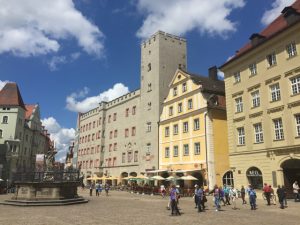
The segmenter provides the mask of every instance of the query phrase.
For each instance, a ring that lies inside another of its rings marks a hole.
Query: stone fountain
[[[75,204],[86,203],[89,201],[77,195],[77,187],[81,185],[82,179],[80,176],[80,171],[76,169],[69,168],[65,170],[59,170],[54,167],[55,157],[56,151],[50,151],[44,156],[45,167],[44,171],[40,171],[20,173],[16,173],[14,177],[16,189],[16,191],[12,199],[0,203],[1,204],[9,205],[26,206],[38,206],[61,205],[66,205]]]

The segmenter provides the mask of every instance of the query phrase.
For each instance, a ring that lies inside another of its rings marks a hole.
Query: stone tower
[[[141,165],[145,170],[158,169],[158,151],[159,147],[158,136],[159,132],[158,125],[159,120],[162,109],[162,103],[168,92],[170,82],[176,71],[179,68],[186,70],[187,65],[186,54],[186,40],[182,38],[159,31],[141,44],[141,93],[139,131],[141,135],[140,146],[142,155],[141,156]]]

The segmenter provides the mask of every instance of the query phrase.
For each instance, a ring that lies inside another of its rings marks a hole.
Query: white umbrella
[[[166,179],[158,175],[156,176],[150,177],[150,179],[157,180],[164,180]]]
[[[168,176],[170,177],[165,178],[170,181],[173,180],[180,180],[182,178],[180,177]]]
[[[179,179],[186,180],[199,180],[197,178],[190,175],[186,176],[183,176]]]

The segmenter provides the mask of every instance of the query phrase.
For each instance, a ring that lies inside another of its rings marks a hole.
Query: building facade
[[[169,92],[163,104],[163,109],[159,125],[159,167],[160,171],[164,171],[163,175],[186,174],[192,175],[199,180],[193,183],[208,186],[211,190],[215,184],[219,185],[223,184],[223,177],[227,177],[227,173],[229,170],[228,145],[226,136],[227,132],[224,82],[217,79],[217,67],[211,67],[209,77],[195,75],[182,70],[177,70],[169,87]]]
[[[36,159],[36,154],[45,154],[52,146],[52,144],[49,135],[42,125],[40,117],[39,105],[30,105],[24,104],[23,100],[18,87],[16,83],[7,83],[0,92],[0,144],[1,160],[0,164],[1,170],[0,177],[4,180],[9,180],[9,184],[13,179],[13,175],[15,172],[34,171]]]
[[[261,32],[250,37],[251,42],[239,50],[235,56],[220,68],[225,74],[226,97],[228,126],[228,134],[230,158],[230,165],[234,175],[234,181],[237,186],[251,184],[256,188],[262,188],[263,183],[267,183],[277,187],[277,185],[284,185],[291,191],[292,183],[296,180],[300,181],[300,108],[300,60],[299,56],[300,42],[300,1],[298,0],[291,6],[285,8],[280,16]]]
[[[144,173],[149,170],[154,170],[158,168],[158,124],[162,108],[162,103],[164,98],[168,91],[168,86],[175,72],[179,67],[186,68],[186,40],[163,32],[159,31],[141,44],[141,72],[140,79],[141,85],[139,89],[111,101],[99,103],[99,106],[87,112],[80,114],[78,119],[79,139],[77,159],[77,166],[81,165],[81,171],[88,177],[94,174],[101,176],[103,174],[110,176],[124,177]]]

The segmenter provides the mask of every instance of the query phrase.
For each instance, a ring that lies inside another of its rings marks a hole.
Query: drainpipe
[[[206,160],[206,169],[207,185],[209,190],[209,181],[208,177],[209,179],[208,172],[208,159],[207,155],[208,151],[207,142],[207,112],[205,112],[204,115],[205,133],[205,144]]]

